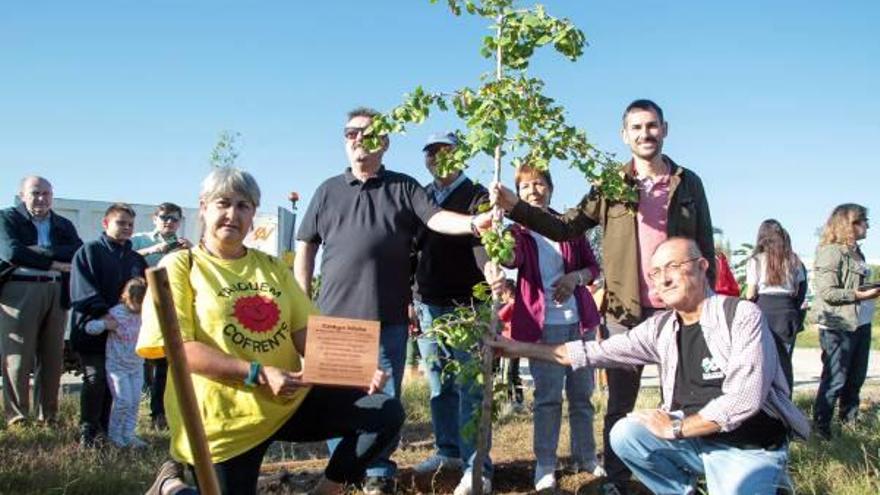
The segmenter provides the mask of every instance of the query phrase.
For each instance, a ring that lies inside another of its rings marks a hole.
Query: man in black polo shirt
[[[440,209],[415,179],[404,174],[386,170],[382,163],[382,157],[389,144],[388,136],[382,137],[382,148],[372,153],[363,146],[363,133],[378,113],[373,109],[359,108],[349,113],[344,132],[344,142],[350,167],[321,184],[313,196],[299,229],[294,271],[297,281],[307,294],[311,294],[311,283],[317,251],[323,246],[321,273],[322,277],[318,305],[324,315],[381,321],[382,326],[380,341],[380,367],[393,375],[384,388],[386,394],[399,399],[404,369],[407,332],[407,308],[411,298],[409,256],[414,238],[420,226],[451,235],[471,234],[473,217]],[[396,466],[390,459],[393,447],[368,468],[364,491],[368,494],[394,493]]]

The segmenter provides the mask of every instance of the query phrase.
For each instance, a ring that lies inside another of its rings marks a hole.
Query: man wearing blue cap
[[[459,469],[465,464],[466,470],[456,494],[470,493],[472,463],[475,452],[473,441],[462,437],[461,428],[468,423],[482,401],[482,391],[479,385],[460,387],[453,376],[443,376],[443,369],[451,359],[462,361],[470,359],[468,354],[445,346],[443,342],[430,332],[436,318],[454,311],[456,306],[472,304],[472,287],[484,279],[481,268],[485,267],[488,258],[478,238],[445,235],[423,228],[417,234],[415,247],[417,255],[413,296],[415,311],[423,334],[418,337],[419,350],[426,364],[431,396],[430,403],[436,453],[413,469],[419,474],[431,473],[443,468]],[[458,170],[443,176],[438,170],[436,157],[454,150],[459,142],[453,133],[431,134],[424,147],[425,163],[434,180],[424,188],[443,209],[468,215],[476,214],[480,205],[488,202],[488,193],[485,188],[473,182]],[[484,492],[491,492],[492,461],[487,457],[484,469]]]

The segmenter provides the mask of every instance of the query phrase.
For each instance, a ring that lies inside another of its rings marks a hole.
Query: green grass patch
[[[152,432],[147,426],[148,414],[144,403],[139,434],[151,443],[149,448],[137,451],[107,447],[103,450],[80,450],[77,445],[78,399],[68,396],[63,399],[59,423],[51,427],[35,425],[0,429],[0,494],[122,495],[143,493],[152,482],[157,468],[167,458],[168,434]],[[864,403],[861,421],[855,427],[835,428],[835,441],[825,442],[816,439],[792,444],[791,473],[799,494],[875,495],[880,492],[880,406],[876,403]],[[410,466],[424,459],[433,449],[430,440],[429,392],[425,381],[414,381],[405,385],[404,392],[408,420],[404,433],[405,442],[411,444],[394,455],[401,466]],[[503,422],[495,427],[492,455],[501,464],[524,464],[529,467],[533,461],[531,449],[532,417],[527,414]],[[265,461],[324,459],[326,454],[322,444],[298,445],[275,443]],[[605,393],[598,392],[592,397],[596,408],[595,430],[598,447],[601,451],[601,418],[604,411]],[[637,408],[657,407],[659,395],[656,389],[645,389],[640,395]],[[802,393],[796,397],[797,404],[807,415],[811,414],[812,394]],[[560,456],[567,456],[567,419],[560,436]],[[880,398],[880,387],[866,387],[864,396]],[[425,445],[413,446],[414,439],[421,439]]]

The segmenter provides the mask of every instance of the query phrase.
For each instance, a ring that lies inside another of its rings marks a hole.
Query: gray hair
[[[256,181],[251,174],[237,168],[236,167],[215,167],[208,176],[203,180],[199,199],[206,203],[221,196],[232,193],[236,193],[243,196],[253,204],[255,208],[259,206],[261,194],[260,189]]]
[[[370,107],[363,106],[359,106],[351,110],[347,113],[347,118],[346,123],[356,117],[366,117],[372,119],[380,115],[380,112]]]
[[[683,243],[686,245],[687,255],[690,258],[699,258],[704,257],[696,241],[693,239],[681,236],[672,236],[663,241],[655,248],[654,253],[660,250],[659,249],[667,244],[674,243]]]
[[[51,191],[53,188],[51,182],[47,179],[41,176],[35,175],[28,175],[21,179],[19,186],[19,193],[23,193],[26,184],[31,181],[37,182],[39,184],[45,184]]]

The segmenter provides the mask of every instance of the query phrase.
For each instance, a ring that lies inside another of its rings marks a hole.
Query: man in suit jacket
[[[58,409],[58,392],[63,365],[64,332],[69,304],[68,286],[71,259],[82,243],[73,224],[67,219],[52,211],[53,188],[47,179],[30,175],[21,181],[19,194],[20,204],[0,211],[0,273],[4,274],[0,294],[0,349],[2,349],[3,393],[6,421],[10,425],[26,420],[30,417],[29,380],[31,372],[35,371],[35,402],[39,403],[34,415],[41,421],[53,420]]]

